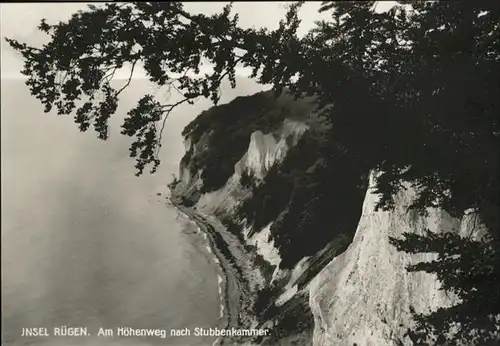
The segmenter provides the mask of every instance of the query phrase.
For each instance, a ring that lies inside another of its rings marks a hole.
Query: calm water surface
[[[164,339],[156,337],[145,338],[49,337],[25,338],[19,336],[23,327],[52,327],[62,325],[86,326],[94,336],[100,327],[113,329],[120,326],[167,329],[216,326],[219,315],[217,270],[211,258],[206,252],[203,238],[194,234],[194,226],[166,205],[163,194],[173,172],[177,170],[177,161],[184,151],[178,133],[190,118],[168,126],[169,145],[164,147],[162,168],[154,175],[134,176],[133,163],[127,156],[127,139],[118,134],[104,144],[91,133],[80,134],[70,119],[43,114],[38,101],[28,95],[23,83],[2,81],[2,321],[3,345],[210,345],[213,339],[179,337]],[[138,90],[137,96],[145,92]]]

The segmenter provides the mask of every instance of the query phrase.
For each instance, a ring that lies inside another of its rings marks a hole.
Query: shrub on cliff
[[[454,215],[461,215],[468,207],[477,210],[490,233],[488,252],[476,251],[474,257],[464,256],[466,261],[479,260],[487,269],[490,277],[497,278],[500,267],[498,260],[500,232],[498,217],[500,201],[500,124],[500,91],[497,84],[500,71],[500,2],[440,2],[436,1],[400,2],[389,11],[382,13],[375,12],[376,1],[350,2],[324,2],[322,10],[331,12],[331,18],[319,22],[306,36],[298,37],[297,30],[300,22],[297,14],[302,2],[292,4],[286,16],[275,30],[241,28],[229,5],[221,13],[210,15],[187,13],[181,2],[142,2],[106,4],[76,13],[67,21],[52,25],[42,21],[38,29],[49,35],[49,42],[41,47],[33,47],[9,38],[10,46],[21,52],[25,61],[24,70],[31,93],[41,100],[49,112],[54,105],[60,115],[75,114],[75,121],[83,132],[92,124],[101,139],[107,139],[108,119],[115,113],[119,96],[130,80],[121,89],[114,89],[109,83],[116,70],[128,64],[133,68],[141,61],[151,82],[179,91],[181,99],[163,104],[146,94],[128,114],[122,126],[122,133],[134,138],[129,152],[137,161],[138,175],[149,164],[154,172],[159,163],[158,154],[165,119],[177,105],[205,96],[217,104],[220,84],[225,77],[235,86],[235,66],[248,66],[259,83],[273,84],[277,95],[285,86],[298,95],[315,95],[332,125],[331,136],[335,143],[356,166],[383,171],[376,185],[383,197],[379,208],[391,208],[393,194],[404,180],[416,185],[420,191],[415,207],[421,211],[430,206],[442,207]],[[442,260],[425,269],[460,290],[464,282],[481,280],[469,272],[444,270],[450,267],[444,243],[428,237],[442,246],[435,250],[443,254]],[[459,338],[475,338],[474,328],[493,332],[499,323],[483,317],[472,309],[454,310],[450,318],[456,322],[469,321],[476,315],[477,324],[464,323]],[[481,306],[498,301],[500,291],[487,290],[487,285],[478,284],[465,288],[464,295]],[[204,179],[213,180],[212,189],[222,183],[215,178],[217,169],[222,167],[224,176],[230,170],[214,152],[212,158],[218,163],[212,166],[203,156],[199,161],[210,166]],[[203,60],[213,64],[214,71],[204,76],[197,75]],[[403,248],[409,252],[419,247],[416,238]],[[486,343],[488,336],[486,331],[476,343]],[[431,315],[425,322],[438,327]],[[500,313],[498,305],[491,305],[492,312]],[[308,195],[304,190],[298,189],[294,193]],[[460,251],[469,249],[463,242]]]
[[[252,173],[247,170],[249,169],[245,169],[242,173],[241,175],[240,182],[241,185],[246,188],[255,189],[255,179],[252,174]]]

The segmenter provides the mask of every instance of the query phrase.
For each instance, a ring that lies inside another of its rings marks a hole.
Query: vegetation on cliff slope
[[[222,187],[234,172],[234,166],[241,158],[247,150],[250,142],[250,135],[255,131],[260,130],[270,134],[281,126],[285,118],[304,118],[303,114],[294,109],[292,99],[285,97],[275,99],[272,92],[262,92],[251,96],[239,97],[227,104],[215,107],[203,112],[189,124],[185,128],[182,134],[196,144],[204,134],[209,136],[206,140],[209,145],[195,152],[194,147],[184,155],[182,163],[192,172],[197,172],[201,170],[201,177],[203,181],[202,192],[208,192],[216,190]]]
[[[500,185],[499,77],[500,73],[500,3],[481,1],[433,1],[401,2],[386,13],[375,12],[377,1],[347,2],[324,2],[322,10],[331,13],[330,19],[320,22],[304,37],[297,37],[299,3],[294,3],[276,30],[241,28],[229,5],[220,14],[208,15],[187,13],[180,2],[139,2],[107,4],[74,14],[69,20],[52,25],[42,21],[38,29],[49,35],[49,43],[35,48],[8,38],[10,45],[22,53],[25,63],[23,72],[33,95],[40,99],[48,112],[54,105],[60,115],[75,114],[75,121],[83,132],[92,124],[101,139],[107,139],[107,120],[115,113],[121,91],[111,87],[109,82],[116,70],[127,64],[143,64],[152,83],[179,91],[181,100],[163,105],[148,94],[128,113],[123,125],[123,133],[134,138],[129,154],[137,159],[138,175],[149,164],[155,169],[159,163],[158,154],[165,119],[178,104],[191,102],[199,96],[218,102],[220,82],[227,77],[234,86],[236,65],[250,67],[259,83],[272,83],[278,93],[285,86],[298,95],[316,95],[324,114],[332,122],[331,137],[335,144],[356,166],[383,171],[377,185],[382,197],[379,208],[392,208],[392,194],[401,188],[401,182],[408,181],[420,189],[415,208],[423,212],[430,206],[442,207],[458,217],[467,209],[476,210],[490,233],[485,243],[475,243],[470,240],[430,235],[423,238],[408,237],[394,244],[404,251],[433,251],[439,254],[439,261],[413,268],[436,273],[448,289],[459,293],[464,301],[456,308],[441,310],[429,316],[420,316],[419,329],[427,335],[440,335],[454,323],[460,323],[459,333],[449,338],[453,345],[464,339],[481,345],[498,337],[493,334],[499,326],[493,316],[500,313],[500,230],[498,220]],[[215,66],[213,72],[203,76],[196,75],[204,59]],[[307,196],[306,189],[296,189],[295,194]]]
[[[328,243],[339,236],[345,236],[351,240],[361,213],[361,207],[366,186],[366,168],[351,160],[349,156],[335,148],[335,143],[330,139],[312,131],[307,131],[289,152],[281,164],[273,166],[263,180],[254,187],[252,195],[241,204],[238,211],[240,219],[245,219],[256,230],[260,230],[272,221],[271,234],[275,246],[280,250],[282,261],[279,267],[292,269],[302,257],[314,255]],[[343,251],[348,244],[339,247],[338,251]]]

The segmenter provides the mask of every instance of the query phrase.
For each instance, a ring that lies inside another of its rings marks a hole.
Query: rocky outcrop
[[[435,276],[422,272],[407,272],[405,266],[434,259],[433,254],[412,255],[397,251],[389,242],[389,237],[400,237],[403,232],[423,233],[425,229],[435,232],[457,232],[461,235],[467,236],[476,231],[475,216],[469,215],[457,220],[441,210],[430,209],[428,216],[424,217],[407,209],[415,197],[415,191],[409,188],[398,193],[395,199],[395,208],[391,211],[373,211],[379,196],[373,193],[373,175],[363,205],[362,215],[354,239],[346,251],[332,260],[317,276],[310,285],[310,305],[315,318],[314,346],[351,346],[355,345],[372,346],[386,345],[390,346],[413,345],[412,341],[405,335],[412,322],[410,310],[414,308],[416,313],[424,313],[454,304],[457,300],[440,289],[440,285]]]

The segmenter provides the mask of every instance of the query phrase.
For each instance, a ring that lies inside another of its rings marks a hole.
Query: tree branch
[[[116,96],[117,96],[126,88],[130,85],[131,80],[133,76],[134,71],[136,63],[138,62],[138,60],[134,60],[134,62],[132,64],[131,71],[128,79],[126,83],[121,89],[116,92]]]

